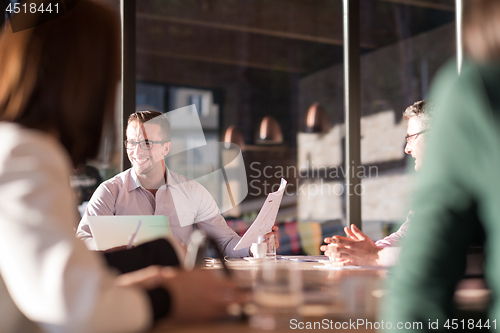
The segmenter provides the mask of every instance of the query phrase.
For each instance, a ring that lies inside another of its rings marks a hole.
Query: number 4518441
[[[47,12],[52,13],[53,11],[58,14],[59,7],[59,3],[55,3],[53,6],[51,2],[47,4],[42,3],[39,5],[36,3],[25,3],[21,4],[17,3],[9,3],[5,11],[11,14],[16,14],[21,12],[26,13],[40,13]]]
[[[485,330],[489,330],[490,328],[494,330],[496,329],[496,319],[490,321],[489,319],[482,322],[481,320],[467,319],[457,320],[459,319],[449,319],[445,322],[444,326],[446,329],[450,329],[454,330],[459,329],[480,329],[484,328]]]

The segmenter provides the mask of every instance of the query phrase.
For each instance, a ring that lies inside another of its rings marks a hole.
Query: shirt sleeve
[[[114,276],[106,268],[99,255],[88,251],[82,243],[74,237],[73,227],[76,223],[75,199],[69,184],[69,162],[60,146],[54,141],[38,134],[33,137],[24,133],[11,139],[16,145],[0,147],[0,232],[2,239],[0,246],[0,274],[14,302],[26,317],[50,331],[79,332],[132,332],[147,329],[152,323],[152,310],[147,294],[140,289],[119,287],[114,284]]]
[[[98,187],[92,196],[79,223],[76,235],[79,239],[83,240],[89,250],[97,250],[97,248],[86,217],[90,216],[115,215],[115,204],[119,190],[116,185],[109,182],[104,182],[98,186]]]
[[[375,242],[376,246],[377,246],[381,248],[392,247],[396,247],[400,245],[406,234],[409,224],[409,222],[413,213],[414,212],[410,211],[405,222],[403,223],[397,231],[382,239]]]
[[[388,267],[397,265],[399,262],[399,256],[401,249],[401,247],[393,246],[389,247],[386,247],[382,249],[379,253],[379,262],[381,266]]]
[[[217,243],[219,248],[224,255],[230,257],[245,257],[249,256],[249,247],[238,250],[234,250],[234,248],[237,244],[241,238],[241,237],[237,235],[235,231],[230,228],[227,224],[223,216],[219,214],[214,217],[208,220],[197,223],[197,225],[200,229],[204,231]]]
[[[234,257],[244,257],[249,256],[249,248],[240,249],[235,251],[234,248],[241,238],[235,231],[228,226],[224,218],[220,213],[215,201],[209,192],[201,185],[199,185],[199,189],[197,190],[199,206],[195,222],[198,227],[214,239],[225,256]]]
[[[422,322],[424,331],[428,331],[428,322],[438,320],[442,327],[447,318],[452,318],[453,298],[455,287],[464,272],[467,246],[477,227],[476,212],[479,195],[483,206],[488,200],[483,189],[495,189],[498,181],[498,123],[486,114],[489,107],[485,104],[483,84],[477,77],[476,73],[470,72],[465,63],[459,78],[456,77],[456,64],[450,64],[434,85],[431,95],[436,103],[436,114],[432,129],[429,134],[424,164],[416,179],[415,199],[412,206],[415,212],[406,237],[403,241],[399,264],[387,282],[391,291],[382,306],[382,320],[394,322]],[[498,207],[498,195],[494,198]]]

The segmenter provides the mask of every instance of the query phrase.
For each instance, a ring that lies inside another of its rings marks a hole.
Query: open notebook
[[[131,245],[136,246],[140,244],[171,235],[170,228],[166,216],[160,215],[149,215],[145,216],[141,215],[129,216],[86,216],[87,220],[98,250],[106,250],[115,247]]]

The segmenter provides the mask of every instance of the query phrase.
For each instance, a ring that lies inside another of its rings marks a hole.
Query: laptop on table
[[[111,248],[130,245],[135,246],[171,235],[171,231],[166,216],[160,215],[137,215],[129,216],[122,215],[118,216],[88,216],[86,217],[98,251],[103,251]]]

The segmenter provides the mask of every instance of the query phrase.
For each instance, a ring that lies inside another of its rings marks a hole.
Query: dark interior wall
[[[310,104],[309,98],[300,101],[304,94],[301,90],[309,77],[329,71],[334,75],[329,78],[304,89],[314,90],[325,99],[327,108],[334,123],[343,122],[343,70],[331,70],[335,63],[341,69],[343,56],[342,37],[342,2],[337,0],[244,0],[174,0],[154,1],[142,0],[137,2],[136,26],[137,80],[220,90],[225,92],[221,116],[221,132],[231,125],[236,125],[241,132],[247,144],[253,144],[260,121],[264,116],[271,115],[280,123],[286,143],[291,147],[296,147],[296,133],[303,128],[304,115]],[[412,7],[404,2],[379,0],[361,0],[361,54],[371,54],[395,43],[453,20],[454,0],[422,1]],[[404,77],[418,75],[419,65],[411,61],[413,49],[396,53]],[[403,84],[408,101],[417,95],[414,82],[403,82],[390,73],[377,79]],[[407,103],[384,95],[383,99],[396,101],[398,107]],[[378,85],[377,80],[371,80],[369,84]],[[373,107],[364,107],[362,111],[367,112]]]
[[[427,97],[428,88],[432,79],[441,65],[455,55],[455,28],[453,23],[441,27],[395,44],[361,56],[362,113],[363,116],[370,115],[381,111],[394,110],[397,119],[401,119],[402,113],[406,107],[416,101]],[[300,117],[304,117],[308,107],[314,102],[318,102],[324,106],[332,123],[339,124],[344,122],[343,81],[343,68],[341,63],[319,72],[303,78],[300,83]]]
[[[296,147],[296,141],[295,134],[299,126],[297,97],[299,93],[298,88],[300,78],[299,75],[282,72],[273,72],[257,70],[249,70],[244,73],[243,82],[241,85],[240,96],[243,96],[242,108],[238,110],[240,120],[238,125],[247,143],[253,143],[261,121],[266,116],[271,115],[280,123],[285,142],[292,147]]]

